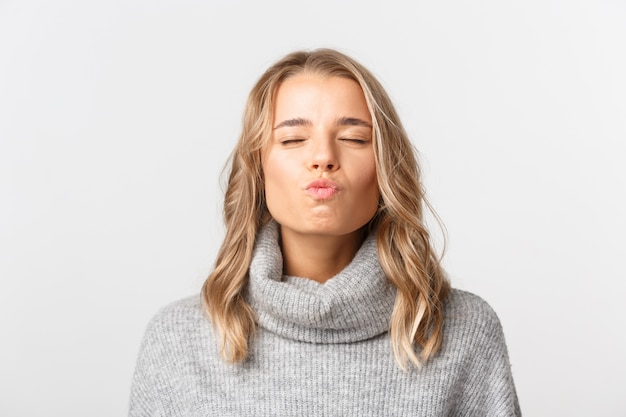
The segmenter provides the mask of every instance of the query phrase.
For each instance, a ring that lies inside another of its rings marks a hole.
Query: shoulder
[[[460,316],[491,321],[498,321],[498,317],[492,307],[482,298],[470,292],[454,288],[453,287],[444,302],[444,309],[447,314],[453,316]]]
[[[131,390],[130,411],[129,415],[163,415],[163,407],[168,407],[172,400],[171,393],[175,391],[172,384],[179,383],[181,376],[185,371],[184,365],[197,364],[206,350],[205,345],[211,334],[210,323],[205,317],[203,305],[200,294],[173,302],[160,309],[152,318],[146,328],[137,360]]]
[[[196,294],[173,302],[161,308],[151,319],[149,327],[167,327],[173,324],[178,324],[196,321],[204,315],[203,307],[200,295]]]
[[[144,349],[175,349],[179,346],[189,346],[190,342],[196,341],[201,338],[206,336],[206,332],[210,332],[210,326],[200,295],[195,295],[178,300],[169,304],[160,309],[152,318],[147,326],[143,341],[143,345]]]
[[[457,289],[452,289],[444,303],[444,332],[448,338],[458,339],[469,342],[473,341],[479,343],[489,340],[493,341],[503,339],[501,323],[494,309],[484,300],[480,297],[469,292]]]
[[[520,412],[502,327],[496,312],[486,301],[474,294],[462,290],[452,289],[444,304],[444,335],[441,352],[438,359],[450,369],[455,369],[456,383],[459,388],[456,392],[457,398],[454,405],[459,408],[451,414],[459,415],[520,416]]]

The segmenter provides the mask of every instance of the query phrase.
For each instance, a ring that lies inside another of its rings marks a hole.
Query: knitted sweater
[[[323,284],[304,278],[282,276],[282,255],[277,243],[278,229],[273,223],[259,232],[249,273],[249,282],[246,297],[257,314],[258,330],[250,346],[249,357],[242,364],[225,364],[219,355],[217,337],[205,313],[199,296],[183,299],[164,308],[150,322],[142,344],[131,388],[130,416],[407,416],[521,416],[515,391],[502,330],[496,314],[483,300],[467,292],[452,290],[444,306],[444,334],[441,350],[420,369],[401,370],[395,360],[388,331],[389,321],[395,298],[395,289],[386,278],[378,261],[375,236],[368,237],[351,263],[339,274]]]

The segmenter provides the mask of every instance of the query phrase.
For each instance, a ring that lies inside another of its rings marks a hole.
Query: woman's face
[[[276,91],[274,109],[273,131],[269,142],[262,151],[262,163],[265,181],[265,191],[267,206],[272,216],[281,226],[282,233],[342,236],[355,232],[368,222],[377,211],[379,196],[372,142],[372,122],[363,93],[357,82],[337,76],[325,77],[313,74],[300,74],[285,80]]]

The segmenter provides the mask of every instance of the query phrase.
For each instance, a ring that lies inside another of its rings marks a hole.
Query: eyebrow
[[[313,124],[310,120],[302,118],[295,118],[293,119],[284,120],[274,127],[274,130],[284,127],[313,126],[311,125]],[[337,125],[342,126],[361,126],[369,128],[373,128],[371,124],[361,119],[352,117],[342,117],[337,120]]]
[[[371,124],[361,119],[350,117],[343,117],[338,120],[337,124],[341,126],[361,126],[365,127],[372,128]]]
[[[285,120],[280,123],[274,127],[274,130],[279,128],[286,127],[308,126],[309,126],[313,125],[311,121],[303,118],[293,118],[295,119],[291,119]]]

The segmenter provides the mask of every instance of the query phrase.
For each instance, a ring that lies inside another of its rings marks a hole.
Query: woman
[[[224,207],[226,232],[214,269],[203,287],[202,296],[185,299],[162,309],[150,323],[143,342],[131,391],[130,416],[328,415],[349,416],[511,416],[520,414],[499,319],[484,301],[472,294],[451,289],[432,247],[423,220],[424,195],[412,146],[385,91],[368,70],[339,52],[325,49],[289,54],[266,71],[254,87],[247,102],[242,134],[233,154]]]

